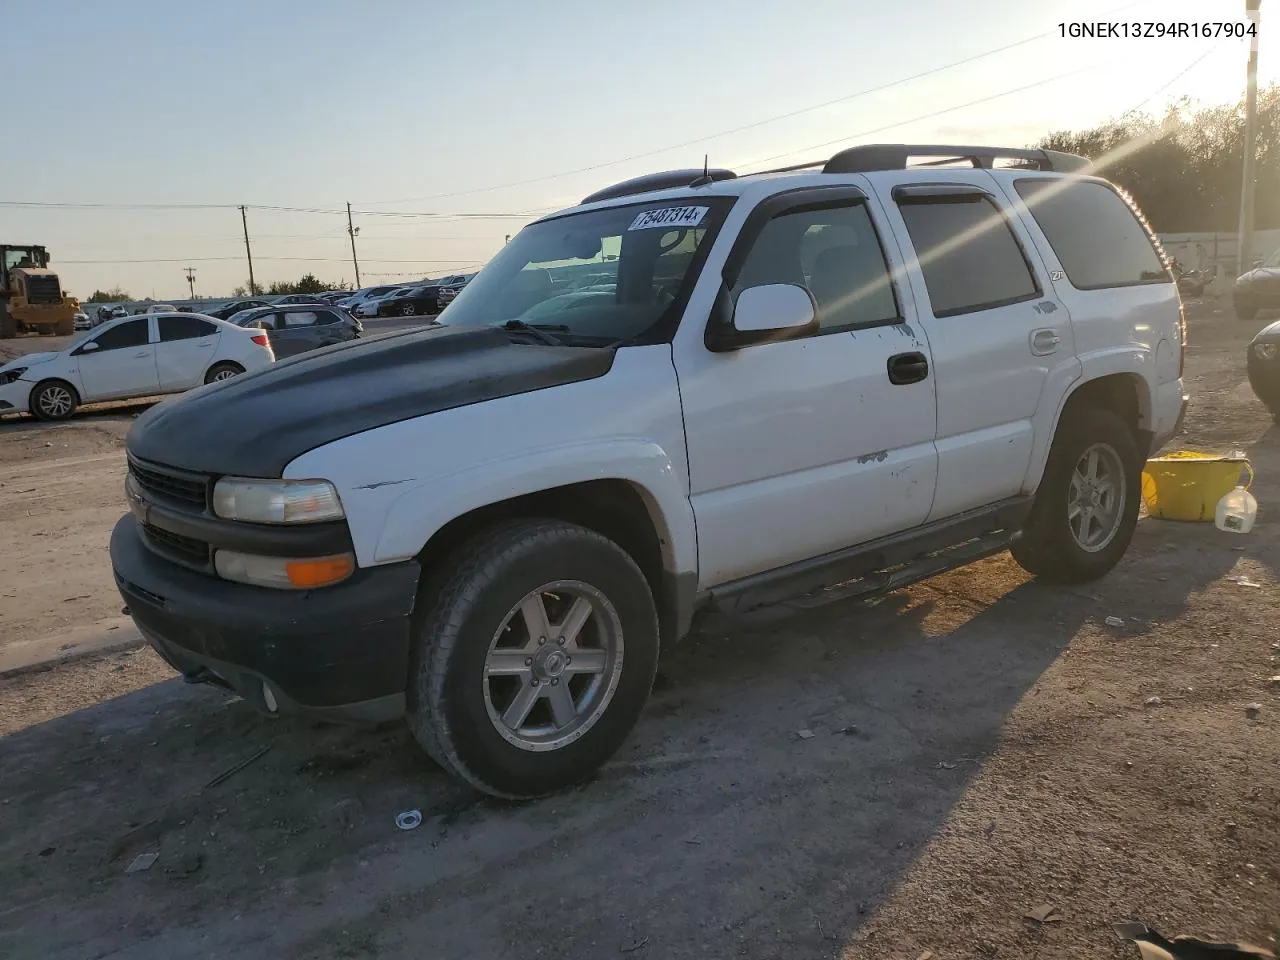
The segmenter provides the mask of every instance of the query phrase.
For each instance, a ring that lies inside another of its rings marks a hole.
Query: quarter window
[[[900,199],[899,206],[919,262],[934,316],[942,318],[1014,303],[1040,295],[1038,285],[1011,228],[996,205],[987,197],[964,194],[942,198]]]
[[[1115,192],[1104,184],[1053,179],[1022,179],[1013,184],[1048,241],[1072,286],[1086,290],[1159,282],[1172,283],[1147,232],[1130,206]]]
[[[732,290],[734,300],[742,290],[761,285],[783,283],[806,287],[816,302],[819,322],[823,333],[896,322],[900,316],[883,250],[865,204],[858,203],[816,208],[808,207],[774,217],[763,228],[748,253]]]

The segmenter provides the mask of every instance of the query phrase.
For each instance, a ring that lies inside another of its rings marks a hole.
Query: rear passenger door
[[[947,171],[930,178],[909,170],[889,177],[887,204],[902,236],[908,240],[908,272],[932,353],[937,405],[938,481],[929,520],[939,520],[1022,494],[1037,434],[1037,414],[1046,400],[1046,386],[1059,369],[1078,370],[1069,315],[1051,291],[1041,262],[1022,224],[990,174],[983,171]]]
[[[284,310],[278,316],[277,328],[270,337],[274,352],[279,359],[301,353],[321,345],[317,328],[317,312],[312,310]]]
[[[193,316],[162,316],[157,318],[159,329],[159,342],[156,347],[156,360],[160,389],[164,392],[183,391],[201,383],[205,373],[211,364],[220,331],[214,324]]]

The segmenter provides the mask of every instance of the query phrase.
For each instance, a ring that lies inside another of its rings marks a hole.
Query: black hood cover
[[[156,405],[136,419],[125,441],[129,452],[140,459],[202,473],[270,478],[280,476],[289,462],[311,449],[376,427],[456,407],[604,376],[613,365],[612,349],[561,347],[513,342],[513,334],[499,328],[440,326],[327,347],[282,361],[262,371],[237,377]]]

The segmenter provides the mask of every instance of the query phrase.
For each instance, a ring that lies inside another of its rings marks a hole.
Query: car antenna
[[[713,183],[714,181],[709,172],[709,154],[704,154],[704,167],[703,174],[697,178],[690,184],[690,188],[695,188],[707,185]]]

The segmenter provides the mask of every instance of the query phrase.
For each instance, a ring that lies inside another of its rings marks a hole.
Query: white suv
[[[420,744],[447,769],[494,796],[535,797],[580,780],[612,755],[636,723],[650,691],[661,645],[680,641],[701,609],[739,610],[847,582],[879,592],[1004,549],[1044,582],[1073,583],[1104,576],[1122,558],[1135,528],[1143,459],[1177,432],[1182,414],[1185,326],[1178,293],[1160,248],[1131,202],[1074,156],[1035,150],[887,145],[854,148],[806,168],[737,177],[728,171],[675,171],[617,185],[525,228],[466,286],[435,327],[327,349],[151,409],[128,435],[130,513],[115,527],[110,549],[118,585],[140,630],[187,679],[226,684],[261,710],[378,721],[404,715]],[[969,161],[967,166],[908,165],[913,156]],[[584,277],[607,271],[616,281],[584,287]]]

